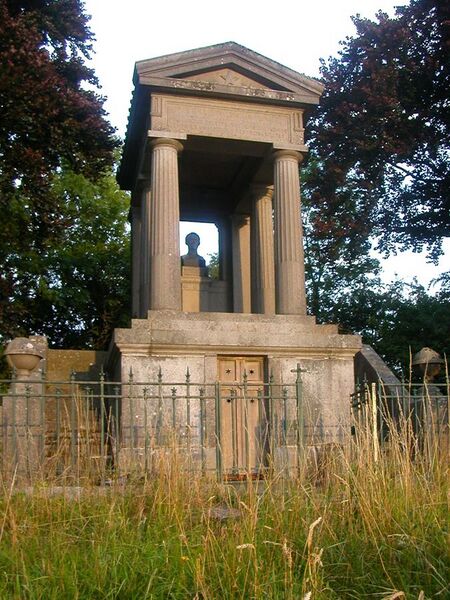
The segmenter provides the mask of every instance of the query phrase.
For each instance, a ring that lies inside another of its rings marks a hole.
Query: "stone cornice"
[[[357,343],[353,346],[330,348],[311,348],[299,346],[295,347],[283,347],[251,346],[245,347],[241,345],[237,346],[208,345],[207,347],[175,344],[129,343],[118,342],[116,346],[119,352],[123,355],[141,356],[143,357],[154,356],[205,356],[209,355],[214,356],[219,355],[256,356],[267,355],[271,357],[292,357],[310,359],[349,359],[354,357],[355,353],[359,351],[361,347]]]
[[[291,105],[316,105],[319,101],[318,95],[307,92],[309,91],[295,92],[245,87],[229,85],[224,85],[214,82],[164,78],[147,75],[140,75],[138,81],[140,85],[149,87],[154,91],[180,91],[197,95],[244,100],[274,102],[278,104]]]

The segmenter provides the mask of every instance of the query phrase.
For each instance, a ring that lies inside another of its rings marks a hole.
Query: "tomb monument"
[[[131,191],[132,287],[132,327],[115,330],[109,353],[108,368],[112,378],[125,381],[131,370],[135,381],[151,381],[160,368],[167,381],[183,381],[188,367],[191,380],[206,386],[239,382],[245,373],[246,381],[264,384],[268,381],[294,383],[301,367],[306,428],[319,434],[310,443],[340,443],[348,432],[349,396],[354,387],[353,358],[362,345],[359,336],[339,334],[336,325],[317,324],[313,315],[307,315],[300,196],[300,168],[308,151],[304,139],[304,127],[310,111],[320,100],[323,84],[233,42],[229,42],[136,62],[134,74],[134,88],[122,161],[117,175],[121,188]],[[219,236],[219,279],[210,279],[196,248],[199,240],[191,234],[188,254],[180,257],[179,220],[215,223]],[[132,413],[122,406],[122,427],[143,431],[143,411],[136,405]],[[258,417],[247,416],[256,430]],[[246,465],[255,455],[247,448]],[[226,405],[220,426],[226,428]],[[227,453],[224,449],[223,458],[226,470]],[[222,444],[226,445],[224,428]]]

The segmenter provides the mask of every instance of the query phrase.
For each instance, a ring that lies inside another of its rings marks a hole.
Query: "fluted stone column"
[[[150,204],[151,200],[150,181],[145,179],[141,184],[139,189],[141,208],[140,263],[139,305],[139,314],[140,318],[146,318],[149,309],[150,277]]]
[[[131,238],[132,282],[132,317],[137,318],[141,316],[141,301],[140,297],[141,291],[141,236],[142,214],[142,203],[140,202],[137,204],[132,204],[130,212],[131,230]]]
[[[232,216],[232,246],[233,268],[233,312],[240,313],[251,313],[251,288],[250,281],[251,277],[250,260],[250,218],[246,215],[236,214]]]
[[[252,195],[251,237],[252,257],[252,313],[275,314],[275,280],[274,257],[274,242],[273,229],[272,206],[273,187],[263,186],[254,186],[251,191]]]
[[[299,152],[288,150],[274,151],[274,218],[275,252],[276,304],[276,314],[306,314],[303,238],[301,221],[299,167],[303,157]]]
[[[182,150],[182,146],[178,141],[168,138],[159,138],[152,142],[151,196],[150,209],[150,308],[154,310],[164,309],[181,310],[181,276],[179,238],[179,192],[178,169],[178,152]]]
[[[232,312],[233,310],[233,266],[232,243],[232,220],[227,216],[226,218],[217,219],[215,223],[218,229],[219,255],[219,280],[226,282],[226,298],[227,311]]]

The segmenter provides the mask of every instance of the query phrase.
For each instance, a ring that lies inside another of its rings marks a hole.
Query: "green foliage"
[[[365,284],[380,272],[380,262],[369,255],[371,247],[368,229],[361,220],[362,209],[360,190],[356,187],[348,185],[341,195],[341,202],[339,206],[317,205],[314,196],[314,181],[323,176],[323,164],[313,158],[302,171],[303,192],[302,197],[302,209],[305,255],[305,268],[307,281],[308,305],[311,312],[321,320],[330,320],[339,296],[345,292]]]
[[[210,253],[208,256],[208,262],[207,264],[209,277],[213,279],[219,279],[219,256],[217,252],[215,253]]]
[[[129,312],[129,265],[130,261],[129,232],[127,221],[129,199],[127,194],[119,190],[113,173],[104,175],[94,184],[82,175],[65,169],[53,179],[52,191],[59,200],[58,211],[65,225],[59,234],[40,248],[31,242],[26,251],[16,252],[14,247],[5,250],[5,269],[9,275],[11,292],[0,305],[1,313],[1,336],[5,338],[32,333],[47,335],[51,344],[58,347],[91,348],[100,349],[106,347],[113,327],[127,324]]]
[[[45,208],[45,196],[49,193],[51,176],[63,160],[74,169],[92,177],[112,164],[112,153],[116,145],[112,136],[113,130],[105,118],[103,99],[92,91],[97,83],[93,71],[84,64],[83,58],[89,58],[93,36],[88,27],[88,20],[81,0],[50,0],[26,1],[0,0],[0,104],[2,111],[0,126],[0,187],[2,202],[7,201],[19,191],[20,196],[29,198],[37,210]]]
[[[304,234],[306,285],[309,311],[322,323],[337,323],[342,333],[357,333],[362,335],[364,343],[369,344],[398,372],[409,373],[410,357],[424,346],[430,346],[442,354],[450,354],[448,334],[450,330],[450,300],[448,274],[442,274],[440,291],[433,295],[418,284],[410,285],[400,281],[384,285],[380,278],[380,262],[370,255],[371,244],[367,229],[359,221],[362,208],[359,190],[350,185],[341,191],[341,203],[337,206],[316,206],[310,182],[315,180],[322,171],[322,164],[312,159],[302,173],[304,184],[302,213]]]
[[[408,377],[411,366],[411,356],[425,346],[431,347],[443,355],[450,356],[450,342],[448,334],[450,330],[450,298],[444,289],[435,295],[430,294],[420,285],[409,285],[399,281],[389,284],[383,284],[375,278],[355,287],[349,291],[336,294],[335,303],[331,308],[332,321],[339,323],[341,331],[360,333],[363,337],[363,342],[372,346],[398,374]]]

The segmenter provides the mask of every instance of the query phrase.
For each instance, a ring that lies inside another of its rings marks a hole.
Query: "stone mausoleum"
[[[353,358],[362,345],[359,336],[339,335],[336,325],[318,325],[306,309],[300,197],[300,167],[308,151],[304,141],[304,126],[310,110],[321,100],[322,84],[231,41],[227,43],[136,62],[133,95],[123,157],[118,175],[121,188],[131,191],[132,281],[132,323],[130,329],[116,329],[109,353],[108,368],[113,379],[126,381],[131,369],[135,381],[151,381],[160,368],[166,381],[183,381],[188,366],[191,380],[208,386],[217,382],[235,384],[245,376],[252,383],[276,382],[293,383],[302,368],[303,398],[310,423],[319,424],[322,442],[340,441],[348,426],[348,401],[354,385]],[[219,279],[210,278],[202,262],[195,260],[197,242],[191,240],[190,260],[180,260],[179,220],[215,223],[219,234]],[[143,419],[142,410],[135,406],[132,414],[122,405],[122,425],[125,430]]]

